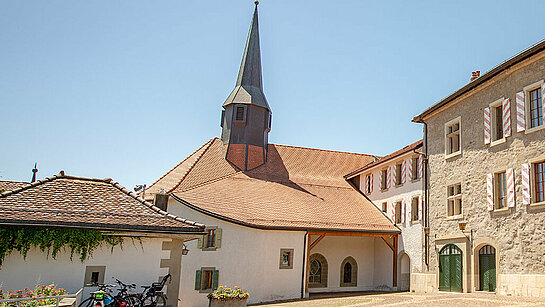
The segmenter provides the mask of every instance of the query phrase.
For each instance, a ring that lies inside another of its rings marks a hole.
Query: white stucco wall
[[[43,252],[34,248],[29,251],[25,259],[16,251],[7,256],[0,270],[0,288],[5,290],[10,289],[23,289],[27,287],[32,288],[37,284],[49,284],[53,283],[59,287],[66,289],[70,293],[74,293],[83,287],[85,270],[86,266],[106,266],[104,283],[115,283],[114,277],[126,283],[135,283],[139,285],[147,285],[158,280],[159,277],[168,274],[168,269],[159,268],[161,258],[169,258],[169,251],[161,251],[162,239],[154,239],[142,238],[142,245],[135,239],[134,244],[130,238],[125,240],[122,248],[115,247],[112,254],[110,247],[104,246],[94,251],[92,257],[82,263],[76,254],[71,262],[69,250],[59,253],[55,259],[49,258]]]
[[[237,286],[246,290],[250,293],[249,303],[254,303],[278,300],[301,298],[303,255],[305,232],[301,231],[287,231],[261,230],[238,225],[220,220],[200,213],[185,206],[170,198],[168,206],[168,211],[176,215],[210,226],[216,226],[222,229],[222,246],[215,251],[203,251],[197,248],[197,240],[186,242],[189,252],[182,260],[182,278],[180,296],[182,300],[182,306],[207,306],[207,293],[201,293],[195,289],[195,272],[203,267],[213,267],[219,271],[219,286],[232,287]],[[279,269],[280,252],[282,248],[294,248],[293,269]]]
[[[423,197],[422,186],[422,180],[421,178],[414,181],[410,180],[399,186],[391,186],[387,191],[381,191],[380,186],[380,171],[386,167],[390,168],[403,160],[410,161],[410,158],[418,155],[412,153],[407,153],[389,161],[383,164],[380,164],[360,174],[360,191],[365,192],[365,177],[372,173],[373,175],[373,188],[372,193],[366,195],[375,205],[380,210],[382,210],[382,204],[387,201],[389,210],[385,214],[391,219],[391,208],[396,202],[403,201],[406,205],[405,216],[404,223],[396,224],[401,229],[402,233],[399,239],[399,244],[398,249],[400,253],[407,253],[410,259],[411,272],[422,272],[423,246],[423,227],[421,223],[421,215],[419,221],[412,222],[408,207],[410,207],[413,197],[419,196],[419,206],[422,206]]]
[[[328,288],[309,288],[309,292],[313,293],[324,292],[351,291],[360,291],[373,290],[384,284],[392,285],[392,252],[386,244],[380,238],[368,237],[336,236],[326,236],[311,250],[310,254],[318,253],[325,257],[328,263]],[[357,282],[357,287],[341,287],[341,266],[344,259],[350,256],[356,261],[358,269]],[[311,236],[312,243],[319,236]],[[389,262],[382,260],[390,258]]]

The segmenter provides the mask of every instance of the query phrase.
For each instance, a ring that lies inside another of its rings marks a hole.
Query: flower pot
[[[247,306],[247,298],[243,299],[236,298],[232,298],[221,300],[210,298],[209,301],[209,307],[243,307]]]

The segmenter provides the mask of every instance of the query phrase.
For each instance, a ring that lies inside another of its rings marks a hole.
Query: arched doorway
[[[462,252],[456,245],[450,244],[442,248],[439,254],[439,291],[458,292],[462,292]]]
[[[409,256],[405,253],[403,253],[400,257],[399,264],[400,276],[398,284],[399,286],[399,290],[404,291],[408,291],[410,288],[410,260]]]
[[[496,288],[496,253],[495,248],[489,245],[484,245],[479,251],[479,280],[480,290],[483,291],[495,292]]]
[[[328,283],[327,284],[328,274],[328,266],[327,261],[323,255],[319,254],[311,254],[309,261],[309,288],[326,288]]]

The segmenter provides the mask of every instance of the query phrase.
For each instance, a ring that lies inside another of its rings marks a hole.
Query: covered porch
[[[390,233],[348,232],[316,231],[309,231],[306,239],[304,269],[304,289],[305,297],[312,293],[367,291],[396,291],[398,286],[398,234]]]

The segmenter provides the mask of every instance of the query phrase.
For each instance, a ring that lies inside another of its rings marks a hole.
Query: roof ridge
[[[290,145],[280,144],[269,144],[275,146],[287,147],[303,149],[306,149],[318,151],[331,152],[347,154],[362,156],[364,156],[375,157],[376,155],[360,153],[351,152],[345,151],[334,150],[315,148],[307,147]]]
[[[162,176],[152,183],[148,188],[149,189],[150,188],[173,171],[175,169],[188,159],[194,154],[202,148],[213,141],[213,140],[217,139],[217,137],[213,137],[215,138],[210,139],[198,148],[195,150],[184,159],[173,167]]]
[[[107,182],[121,191],[126,194],[133,198],[157,213],[169,218],[184,223],[203,228],[205,227],[205,225],[185,219],[178,217],[159,208],[153,204],[141,198],[136,194],[118,183],[113,181],[113,179],[109,179]]]
[[[19,193],[23,191],[37,186],[47,182],[50,182],[59,178],[61,178],[65,176],[63,171],[61,170],[59,174],[44,178],[28,184],[22,187],[0,193],[0,198],[2,198],[15,194]]]
[[[12,180],[0,180],[0,182],[9,182],[20,183],[24,183],[29,184],[31,183],[26,181]]]
[[[209,144],[208,145],[189,167],[185,173],[174,187],[167,192],[170,193],[176,189],[183,181],[191,171],[197,163],[207,151],[215,141],[220,138],[215,137],[205,144]],[[203,145],[198,149],[203,148],[203,146],[205,145]]]

